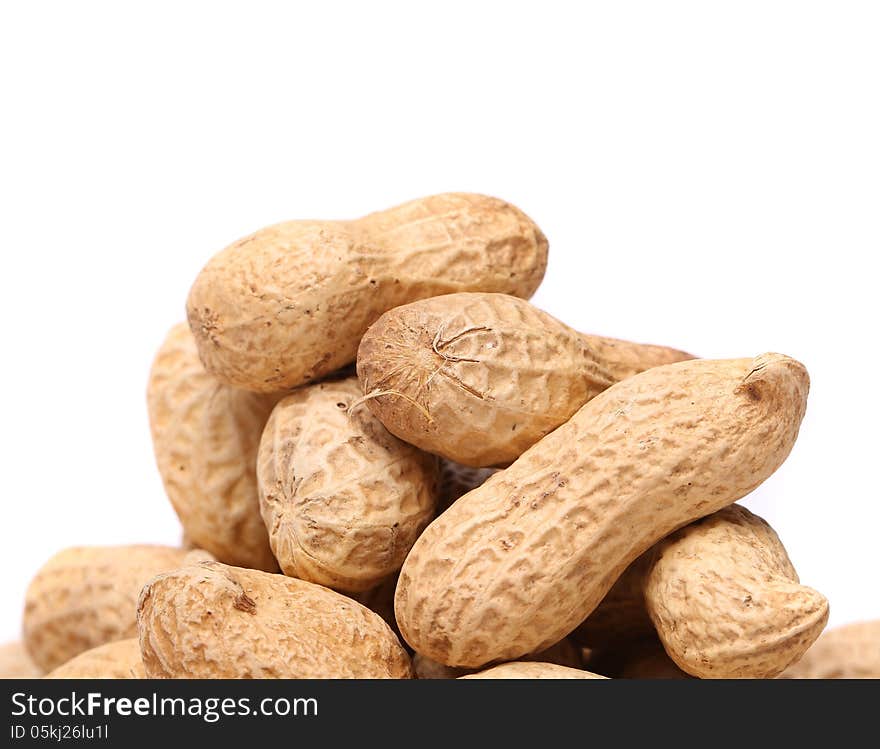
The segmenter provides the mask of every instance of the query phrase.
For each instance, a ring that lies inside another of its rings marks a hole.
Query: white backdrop
[[[210,255],[241,235],[284,218],[349,218],[423,195],[450,190],[486,192],[510,200],[534,217],[550,239],[550,267],[535,302],[581,330],[679,346],[706,357],[749,356],[775,349],[803,360],[813,376],[810,402],[800,441],[782,469],[744,503],[775,525],[804,581],[829,595],[833,624],[880,615],[876,539],[880,518],[875,449],[880,418],[874,380],[879,370],[876,253],[880,243],[879,7],[871,2],[455,3],[239,4],[20,3],[0,10],[0,252],[2,256],[2,484],[0,641],[18,636],[24,590],[32,574],[54,551],[69,545],[144,541],[176,543],[181,534],[154,467],[144,397],[149,363],[168,326],[182,318],[187,288]]]

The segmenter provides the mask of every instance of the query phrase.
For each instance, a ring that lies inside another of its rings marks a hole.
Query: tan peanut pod
[[[187,543],[206,549],[222,562],[271,571],[278,570],[260,513],[256,474],[256,460],[260,437],[273,407],[281,396],[260,395],[224,385],[206,372],[201,364],[192,334],[186,323],[173,326],[160,348],[152,366],[148,388],[148,404],[155,457],[168,496],[183,526]]]
[[[605,679],[606,677],[587,671],[549,663],[525,661],[504,663],[478,672],[458,677],[462,679]]]
[[[257,473],[262,514],[274,554],[285,574],[348,592],[367,591],[398,570],[414,541],[433,516],[437,498],[438,460],[391,435],[367,408],[352,408],[361,396],[356,378],[302,387],[278,403],[266,426],[259,450]]]
[[[200,273],[189,294],[187,315],[207,370],[228,384],[259,392],[282,391],[316,379],[354,360],[362,333],[386,310],[419,299],[452,292],[484,290],[530,297],[541,282],[546,267],[548,242],[535,224],[517,208],[501,200],[476,194],[449,193],[419,199],[354,221],[292,221],[271,226],[242,239],[217,254]]]
[[[106,643],[133,637],[136,633],[135,608],[139,592],[146,582],[157,574],[174,568],[205,554],[165,546],[129,545],[101,547],[73,547],[56,554],[38,572],[31,582],[26,594],[23,622],[24,640],[28,651],[36,664],[45,671],[50,671],[85,651]]]
[[[0,680],[9,679],[30,679],[42,677],[43,672],[33,661],[26,650],[23,641],[14,641],[0,646]]]
[[[580,407],[618,380],[612,372],[612,364],[595,350],[591,336],[585,336],[522,299],[503,294],[485,293],[461,293],[421,300],[388,311],[366,331],[358,351],[358,375],[370,408],[393,434],[425,450],[469,466],[507,465],[548,433],[567,421]],[[631,369],[633,353],[639,345],[619,342],[627,358],[623,366]],[[607,339],[601,339],[603,351],[614,352]],[[693,358],[682,352],[674,352],[680,359]],[[653,364],[655,347],[648,347]]]
[[[499,469],[493,468],[476,468],[460,464],[453,461],[441,459],[440,466],[439,498],[437,508],[437,514],[443,513],[452,503],[465,494],[481,485]]]
[[[582,668],[583,662],[580,650],[569,637],[564,639],[544,651],[525,657],[521,661],[532,661],[546,663],[578,669]],[[444,665],[417,653],[413,657],[412,664],[415,677],[419,679],[453,679],[475,672],[475,669],[457,668]]]
[[[702,678],[774,678],[804,654],[824,629],[829,613],[828,600],[816,590],[799,584],[798,577],[778,536],[764,520],[740,506],[731,506],[681,529],[658,544],[644,582],[645,605],[668,654],[683,671]]]
[[[659,345],[647,344],[590,334],[582,334],[585,340],[595,353],[604,363],[606,369],[616,381],[626,379],[651,368],[686,360],[693,359],[693,355],[677,349]]]
[[[50,679],[145,679],[146,676],[142,660],[138,638],[134,637],[129,639],[112,642],[84,652],[50,672],[45,678]]]
[[[376,614],[352,600],[324,587],[282,575],[206,562],[158,576],[143,588],[138,604],[138,629],[146,673],[149,678],[411,678],[410,659],[387,624]]]
[[[778,536],[764,520],[738,505],[732,505],[693,523],[662,540],[629,566],[593,613],[578,627],[573,636],[581,643],[608,648],[656,631],[672,659],[686,672],[701,678],[772,678],[803,655],[824,628],[828,615],[828,602],[818,591],[799,584],[797,575]]]
[[[800,679],[880,679],[880,620],[853,623],[836,627],[822,634],[801,659],[783,672],[779,678]]]
[[[806,407],[809,379],[803,364],[781,354],[766,354],[753,359],[687,361],[654,368],[616,384],[582,407],[568,422],[538,442],[511,465],[462,498],[428,526],[411,551],[400,573],[394,609],[403,636],[416,651],[447,665],[475,667],[493,661],[512,660],[550,645],[569,633],[592,612],[627,566],[649,547],[679,527],[726,506],[755,489],[785,460],[793,445]]]

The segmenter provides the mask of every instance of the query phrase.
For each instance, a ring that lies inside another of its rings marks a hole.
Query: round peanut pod
[[[55,555],[40,569],[30,584],[26,594],[23,627],[25,645],[34,662],[45,671],[50,671],[85,651],[106,643],[133,637],[136,633],[135,607],[140,590],[150,578],[204,556],[204,552],[193,552],[165,546],[130,545],[122,546],[69,548]]]
[[[824,629],[829,613],[828,600],[816,590],[799,584],[798,577],[778,536],[764,520],[740,506],[728,507],[681,529],[658,544],[644,580],[644,603],[667,653],[683,671],[702,678],[774,678],[804,654]]]
[[[630,565],[593,613],[573,633],[579,642],[606,649],[655,631],[674,662],[687,673],[703,678],[772,678],[803,655],[824,628],[828,615],[828,602],[818,591],[799,584],[797,575],[778,536],[764,520],[738,505],[732,505],[687,526],[661,541]]]
[[[46,675],[45,679],[144,679],[146,676],[142,660],[138,638],[134,637],[113,642],[85,651]]]
[[[268,535],[260,513],[256,474],[257,452],[262,431],[279,396],[256,394],[222,384],[203,369],[189,326],[183,323],[171,328],[154,361],[148,385],[148,406],[155,457],[168,497],[183,526],[187,543],[206,549],[221,562],[277,572],[278,566],[270,549]]]
[[[616,384],[582,407],[568,422],[542,439],[511,465],[462,498],[430,524],[413,547],[401,571],[395,598],[396,619],[406,640],[416,651],[447,665],[474,667],[493,661],[507,661],[544,648],[568,634],[593,611],[626,567],[649,547],[679,527],[726,506],[755,489],[784,461],[794,444],[806,406],[809,378],[803,365],[781,354],[765,354],[755,359],[693,360],[657,367]]]
[[[532,661],[557,665],[577,669],[581,669],[583,662],[580,649],[569,638],[565,638],[558,643],[545,650],[523,658],[522,661]],[[412,665],[415,677],[419,679],[452,679],[475,672],[475,669],[457,668],[444,665],[417,653],[413,657]]]
[[[22,641],[14,641],[0,646],[0,680],[11,679],[30,679],[42,677],[43,671],[33,662]]]
[[[801,659],[781,674],[780,678],[803,679],[880,679],[880,620],[852,623],[834,628],[822,634]]]
[[[361,335],[384,311],[417,299],[461,291],[485,290],[529,297],[541,282],[546,267],[548,242],[535,224],[517,208],[501,200],[476,194],[450,193],[423,198],[353,221],[291,221],[266,228],[238,241],[215,256],[200,273],[188,296],[187,315],[206,369],[227,384],[259,392],[281,391],[310,382],[354,360]]]
[[[549,663],[525,661],[526,662],[510,662],[501,664],[482,671],[457,677],[463,679],[605,679],[606,677],[587,671]]]
[[[614,362],[599,354],[591,336],[583,335],[524,300],[498,293],[459,293],[422,300],[390,310],[368,329],[358,349],[358,375],[370,408],[392,433],[412,444],[453,461],[475,467],[509,464],[545,435],[568,420],[584,404],[620,379],[613,374]],[[631,369],[638,345],[619,341],[616,349],[606,339],[597,339],[606,353],[621,352],[624,360],[618,368]],[[654,364],[658,350],[685,360],[690,354],[648,346],[645,368]]]
[[[150,678],[411,678],[410,659],[387,624],[376,614],[352,600],[323,587],[281,575],[207,562],[158,576],[143,588],[138,604],[138,629],[146,674]]]
[[[262,514],[273,553],[285,574],[348,592],[367,591],[398,570],[413,543],[433,515],[437,498],[438,460],[391,435],[367,408],[355,408],[361,393],[355,378],[302,387],[282,400],[272,412],[260,444],[257,474]]]

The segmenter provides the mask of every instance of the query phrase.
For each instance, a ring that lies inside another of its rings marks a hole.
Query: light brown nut
[[[160,575],[143,588],[138,604],[138,628],[144,664],[148,678],[410,678],[410,659],[391,630],[379,616],[354,601],[321,586],[285,576],[208,562]]]
[[[466,293],[429,298],[390,310],[366,331],[358,351],[358,374],[369,407],[391,432],[418,447],[462,464],[479,467],[510,463],[535,442],[571,417],[583,404],[615,382],[580,334],[524,300],[504,294]]]
[[[388,311],[367,330],[358,349],[358,375],[369,406],[391,432],[422,449],[469,466],[507,465],[534,443],[570,418],[580,407],[619,379],[657,364],[693,358],[679,351],[584,335],[518,297],[494,293],[460,293],[420,300]]]
[[[263,393],[284,390],[316,379],[354,360],[361,335],[384,311],[416,299],[469,290],[495,291],[528,297],[536,290],[545,272],[548,243],[538,228],[527,216],[509,203],[482,195],[451,193],[422,198],[354,221],[294,221],[271,226],[240,240],[215,256],[200,273],[189,294],[187,313],[206,369],[228,384]]]
[[[780,678],[801,679],[880,679],[880,620],[873,620],[854,623],[836,627],[822,634],[801,660],[794,664],[781,674]]]
[[[141,656],[140,647],[137,636],[129,639],[112,642],[84,652],[50,672],[45,678],[50,679],[144,679],[146,676]]]
[[[47,672],[65,663],[82,652],[109,642],[133,637],[136,633],[135,607],[138,595],[144,584],[157,574],[187,563],[193,554],[204,554],[165,546],[130,545],[121,546],[69,548],[55,555],[38,572],[27,589],[23,622],[24,640],[28,651],[36,664]]]
[[[582,668],[583,662],[580,649],[569,638],[565,638],[558,643],[545,650],[523,658],[522,661],[532,661],[546,663],[578,669]],[[447,666],[432,660],[420,654],[416,653],[413,657],[413,669],[416,679],[452,679],[475,672],[475,669],[459,668]]]
[[[819,592],[801,585],[780,539],[764,520],[738,505],[732,505],[689,525],[661,541],[630,565],[595,611],[574,633],[580,643],[607,648],[656,630],[669,655],[684,671],[701,678],[772,678],[803,655],[824,628],[828,615],[828,602]]]
[[[27,652],[22,641],[14,641],[0,646],[0,679],[29,679],[42,677],[43,672],[33,661]]]
[[[677,349],[658,345],[637,343],[625,340],[589,334],[582,334],[584,339],[594,352],[604,363],[606,369],[616,381],[625,379],[657,366],[693,359],[693,355]]]
[[[447,665],[468,666],[513,659],[548,646],[573,630],[598,604],[629,563],[656,542],[688,522],[720,509],[752,491],[784,461],[794,444],[806,406],[809,378],[803,365],[784,355],[768,354],[752,359],[687,361],[658,367],[616,384],[585,405],[567,422],[524,453],[514,464],[462,498],[429,525],[414,546],[401,571],[394,608],[402,634],[415,650]]]
[[[474,468],[441,458],[440,468],[439,498],[437,508],[437,514],[441,513],[454,503],[457,499],[481,485],[492,475],[497,472],[497,468]]]
[[[416,538],[433,516],[437,498],[438,460],[391,435],[367,408],[352,408],[361,396],[356,378],[333,382],[325,382],[301,388],[282,400],[272,412],[260,445],[257,472],[261,509],[273,552],[285,574],[348,592],[366,591],[399,569]]]
[[[773,678],[806,652],[825,627],[829,615],[828,600],[816,590],[799,584],[798,577],[778,536],[766,522],[742,507],[732,506],[694,523],[669,536],[658,545],[644,583],[645,605],[668,654],[684,671],[701,678]]]
[[[550,663],[530,662],[508,662],[479,672],[458,677],[462,679],[605,679],[606,677],[579,669],[571,668]]]
[[[205,371],[200,362],[193,337],[186,323],[171,328],[154,361],[148,385],[148,404],[155,457],[168,496],[183,526],[187,542],[210,551],[217,559],[226,563],[272,571],[278,570],[260,513],[256,476],[256,458],[261,434],[273,407],[280,397],[256,394],[223,385]]]

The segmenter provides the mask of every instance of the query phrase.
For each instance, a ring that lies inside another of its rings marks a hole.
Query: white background
[[[177,3],[4,3],[0,12],[0,213],[2,376],[0,395],[2,476],[0,640],[18,637],[23,594],[33,572],[55,551],[69,545],[146,541],[177,543],[181,534],[153,464],[144,395],[149,363],[167,328],[182,317],[187,289],[207,258],[233,240],[268,223],[291,218],[349,218],[430,193],[455,190],[495,193],[531,214],[551,240],[551,264],[535,303],[584,331],[675,345],[707,357],[748,356],[775,349],[803,360],[813,376],[810,402],[800,441],[785,466],[745,503],[777,527],[804,582],[821,589],[832,601],[832,624],[880,615],[876,530],[880,524],[876,449],[880,424],[876,253],[880,244],[880,15],[876,2],[741,2],[732,3],[375,3],[351,4]]]

